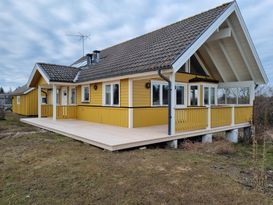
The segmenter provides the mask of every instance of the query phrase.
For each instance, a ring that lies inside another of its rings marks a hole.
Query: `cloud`
[[[8,0],[4,0],[0,2],[0,33],[1,37],[0,46],[0,86],[8,87],[14,88],[27,82],[28,77],[36,61],[37,62],[45,62],[69,65],[82,55],[82,48],[81,43],[78,38],[69,36],[66,34],[77,34],[80,32],[86,34],[90,34],[90,38],[86,42],[86,53],[96,49],[102,49],[164,26],[226,2],[226,0],[219,0],[207,1],[193,0],[189,1],[183,0],[119,0],[115,1],[101,0],[80,0],[76,1],[70,0],[62,0],[58,1],[50,0],[30,0],[26,1]],[[273,0],[239,0],[238,3],[241,9],[251,35],[270,79],[273,83],[273,52],[273,43],[272,39],[273,27],[273,16],[272,12],[273,6]]]

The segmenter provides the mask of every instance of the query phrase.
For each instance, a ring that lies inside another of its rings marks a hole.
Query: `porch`
[[[167,131],[168,129],[167,125],[152,126],[136,128],[128,128],[84,121],[73,119],[65,119],[63,116],[64,106],[58,106],[57,110],[59,109],[57,116],[60,116],[59,120],[53,121],[51,117],[43,118],[29,118],[21,119],[22,122],[29,124],[51,131],[61,134],[66,136],[110,151],[114,151],[153,144],[172,141],[197,136],[202,136],[219,132],[232,130],[247,127],[249,127],[252,114],[252,107],[248,106],[242,106],[238,107],[230,106],[220,106],[208,108],[198,108],[176,109],[176,133],[170,136]]]

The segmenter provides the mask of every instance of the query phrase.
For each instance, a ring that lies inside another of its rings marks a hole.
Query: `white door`
[[[61,104],[62,106],[66,106],[68,101],[68,98],[67,87],[62,87],[61,91],[62,95],[62,99]]]

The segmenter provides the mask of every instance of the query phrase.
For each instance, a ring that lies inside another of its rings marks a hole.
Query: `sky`
[[[94,50],[99,50],[154,30],[196,14],[205,11],[229,1],[230,0],[190,0],[111,0],[36,0],[0,0],[0,85],[6,90],[13,89],[26,83],[31,72],[36,62],[43,62],[69,65],[82,56],[82,44],[78,37],[68,35],[80,33],[91,36],[86,40],[85,49],[85,54]],[[237,0],[241,11],[271,84],[273,84],[273,0]]]

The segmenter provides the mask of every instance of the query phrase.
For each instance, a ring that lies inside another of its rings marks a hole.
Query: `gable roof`
[[[50,82],[73,82],[77,75],[80,70],[79,68],[75,68],[75,67],[61,65],[44,63],[37,63],[37,64],[46,74]]]
[[[105,78],[141,73],[158,70],[160,68],[171,68],[173,61],[187,49],[204,31],[208,29],[213,22],[217,20],[221,15],[232,3],[227,3],[213,9],[175,23],[157,30],[116,45],[102,50],[100,56],[100,62],[96,64],[82,67],[80,69],[72,66],[86,59],[84,55],[70,66],[42,63],[37,63],[38,67],[44,72],[49,81],[54,82],[76,82],[83,82]]]
[[[14,96],[18,95],[22,95],[26,94],[31,91],[33,90],[33,88],[29,88],[27,85],[27,84],[24,85],[17,88],[11,93],[10,94]]]
[[[194,16],[183,20],[160,29],[133,39],[105,49],[101,51],[101,58],[99,63],[88,67],[82,70],[79,75],[78,82],[81,82],[95,80],[102,78],[112,77],[133,74],[159,70],[159,68],[171,68],[173,61],[187,50],[194,41],[199,38],[201,34],[210,27],[212,23],[218,19],[233,2],[231,2]]]

